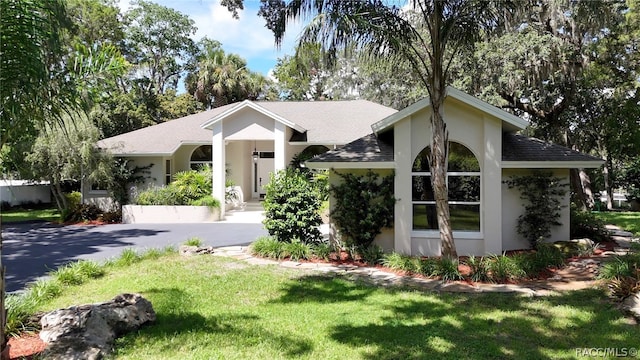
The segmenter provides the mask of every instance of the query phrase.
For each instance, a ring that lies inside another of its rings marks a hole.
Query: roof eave
[[[525,169],[530,169],[543,168],[548,169],[571,168],[597,168],[604,164],[604,160],[592,160],[588,161],[583,161],[501,161],[502,168]]]
[[[525,120],[509,113],[452,87],[448,85],[447,90],[447,95],[470,106],[480,110],[497,118],[521,130],[528,126],[528,122]],[[431,105],[430,98],[425,98],[413,104],[402,110],[387,117],[372,125],[373,132],[377,134],[387,129],[392,126],[397,122]]]
[[[391,161],[392,162],[332,162],[310,161],[305,162],[305,166],[312,169],[391,169],[395,168],[395,163]]]
[[[219,114],[202,124],[200,128],[207,129],[212,129],[213,125],[221,121],[225,118],[239,111],[248,107],[284,124],[285,125],[296,130],[300,132],[305,132],[307,130],[296,124],[280,116],[249,100],[244,100],[244,101],[233,107]]]

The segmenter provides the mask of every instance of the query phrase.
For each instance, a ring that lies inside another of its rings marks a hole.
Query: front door
[[[260,152],[257,160],[254,165],[253,198],[256,199],[263,199],[266,193],[265,186],[269,182],[271,173],[274,171],[274,152]]]

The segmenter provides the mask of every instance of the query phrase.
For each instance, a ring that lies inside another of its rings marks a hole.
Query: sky
[[[280,49],[276,49],[273,33],[264,26],[264,20],[257,15],[260,4],[260,0],[245,0],[245,9],[239,13],[239,19],[234,19],[229,11],[220,5],[218,0],[151,0],[151,1],[176,10],[188,16],[195,21],[195,25],[198,29],[193,38],[197,41],[205,36],[221,42],[225,52],[238,54],[247,61],[247,65],[250,70],[262,73],[266,77],[276,64],[277,59],[292,53],[298,36],[303,27],[300,23],[290,25]],[[129,0],[119,0],[119,6],[124,13],[129,6]]]

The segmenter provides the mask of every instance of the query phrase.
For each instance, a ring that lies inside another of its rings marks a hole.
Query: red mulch
[[[17,338],[10,338],[8,342],[10,347],[9,351],[10,359],[23,359],[30,360],[45,349],[46,345],[39,337],[38,334],[23,334]]]

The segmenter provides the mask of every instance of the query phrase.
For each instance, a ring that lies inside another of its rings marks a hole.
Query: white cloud
[[[280,50],[276,49],[273,33],[265,27],[265,20],[257,15],[258,8],[247,2],[245,4],[245,9],[239,12],[239,19],[234,19],[231,13],[216,1],[210,3],[208,13],[198,14],[192,14],[191,18],[195,21],[198,30],[194,38],[199,39],[205,36],[221,42],[225,51],[238,54],[246,59],[258,58],[274,60],[292,51],[298,36],[302,28],[302,24],[292,24],[284,39]]]

